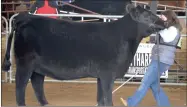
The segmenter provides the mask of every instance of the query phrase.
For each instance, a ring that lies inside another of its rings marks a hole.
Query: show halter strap
[[[156,46],[157,44],[157,53],[158,67],[158,92],[160,92],[160,65],[159,61],[160,63],[159,50],[159,42],[157,42]],[[157,11],[157,7],[158,1],[156,0],[152,0],[150,4],[150,8],[151,12],[155,14],[156,15],[157,14],[156,11]],[[156,38],[157,40],[155,41],[159,41],[159,35],[157,31],[156,34]]]

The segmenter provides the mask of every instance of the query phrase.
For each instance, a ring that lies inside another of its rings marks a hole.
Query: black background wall
[[[87,9],[100,14],[107,15],[123,15],[125,12],[125,5],[131,1],[132,0],[76,0],[71,4],[73,4],[80,7]],[[81,10],[75,9],[68,6],[63,6],[62,9],[65,10],[69,10],[80,13],[88,13]]]

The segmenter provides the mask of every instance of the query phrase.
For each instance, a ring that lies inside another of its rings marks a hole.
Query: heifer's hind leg
[[[34,71],[31,77],[31,82],[34,90],[37,98],[39,102],[41,105],[42,106],[43,106],[48,104],[48,100],[47,102],[45,95],[44,90],[43,84],[44,86],[44,80],[45,76],[37,73],[35,72]]]
[[[25,90],[28,83],[30,76],[31,78],[32,73],[33,72],[29,71],[28,67],[24,67],[24,66],[17,65],[16,70],[15,80],[16,82],[16,101],[18,106],[25,106]]]

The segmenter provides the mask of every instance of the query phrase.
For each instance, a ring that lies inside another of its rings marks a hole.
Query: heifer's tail
[[[30,21],[27,16],[30,15],[26,12],[21,12],[20,14],[15,17],[15,21],[12,26],[12,30],[8,38],[8,41],[5,55],[4,60],[2,64],[2,70],[6,72],[9,71],[11,65],[10,58],[10,52],[12,43],[12,39],[15,33],[17,36],[16,31],[19,31],[16,29],[19,29],[27,25],[27,23],[31,22]]]
[[[6,52],[3,63],[2,64],[2,70],[6,72],[9,71],[11,65],[10,58],[10,53],[12,41],[13,35],[15,30],[15,26],[13,26],[12,30],[8,38],[8,40]]]

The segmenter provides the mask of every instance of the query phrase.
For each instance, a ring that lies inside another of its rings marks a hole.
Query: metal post
[[[81,21],[84,21],[84,17],[81,17]]]
[[[11,17],[9,21],[9,35],[11,32],[12,28],[12,24],[14,17],[15,17],[19,14],[15,14],[12,16]],[[13,73],[12,69],[12,65],[10,66],[9,77],[9,83],[12,83],[12,71]],[[12,57],[13,59],[12,55],[13,49],[11,45],[10,56],[10,61],[12,64]],[[13,37],[13,39],[14,39],[14,38]]]
[[[156,39],[157,43],[156,41],[157,45],[156,43],[157,47],[157,52],[158,66],[158,84],[159,82],[158,87],[158,91],[160,91],[160,65],[159,61],[160,63],[159,52],[159,36],[157,32],[156,33]],[[152,0],[150,4],[150,10],[155,14],[157,14],[157,7],[158,1],[156,0]]]
[[[186,5],[186,20],[187,18],[187,1],[185,5]]]
[[[150,9],[154,14],[158,14],[155,12],[157,11],[157,7],[158,1],[156,0],[152,0],[150,4]]]
[[[103,22],[106,22],[107,21],[105,17],[103,20]]]
[[[5,32],[6,36],[6,46],[7,48],[8,35],[9,35],[8,28],[8,23],[7,19],[3,16],[1,18],[5,21],[6,27],[6,34]],[[9,73],[5,72],[5,82],[9,81],[8,80],[8,74]],[[6,51],[6,50],[5,49],[5,51]]]

